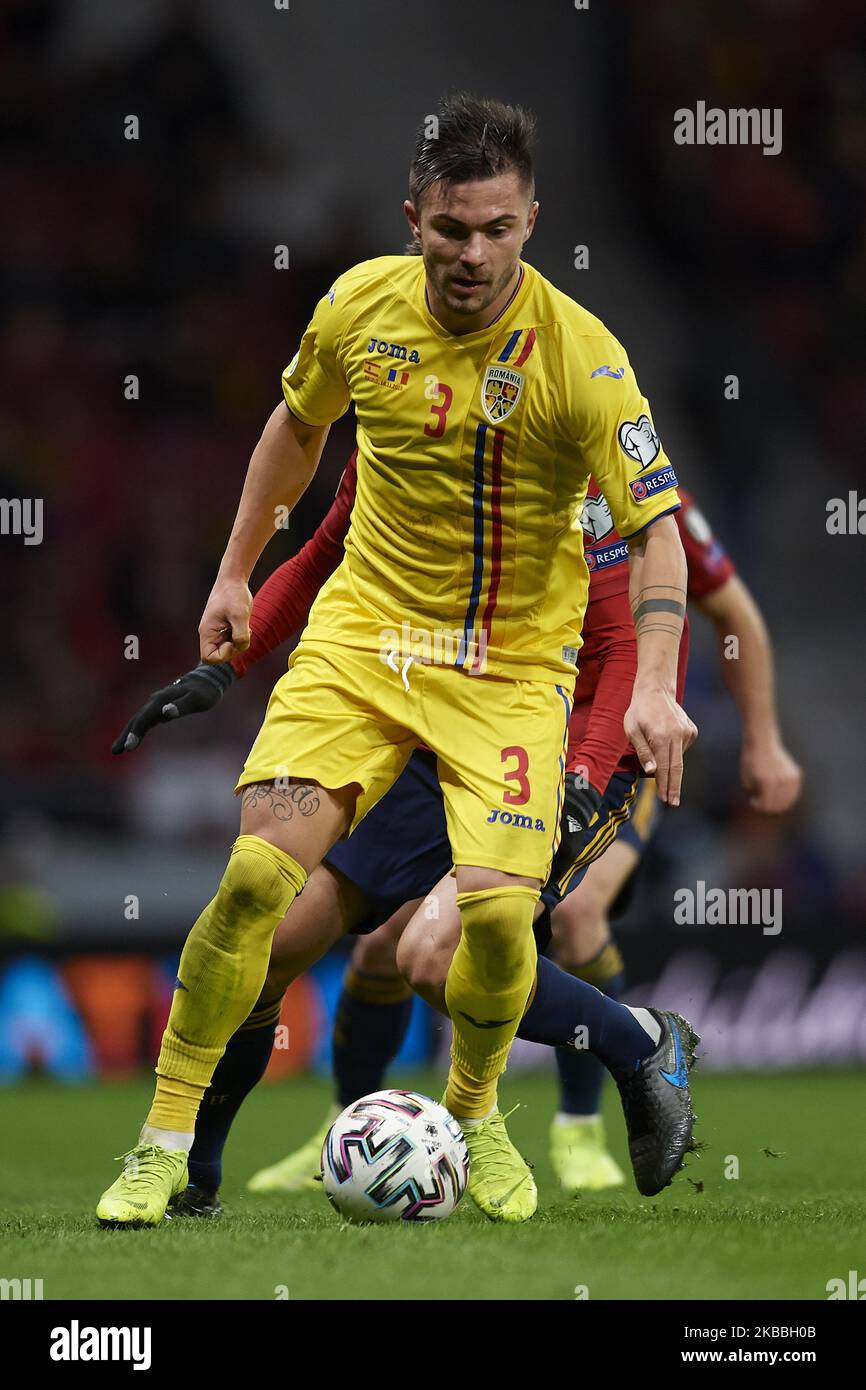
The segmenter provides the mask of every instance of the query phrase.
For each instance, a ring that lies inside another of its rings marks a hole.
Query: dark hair
[[[437,126],[432,124],[429,116],[417,132],[409,176],[409,195],[416,209],[423,194],[434,183],[441,180],[451,183],[488,179],[514,169],[532,194],[535,188],[531,150],[535,131],[535,117],[523,108],[461,92],[444,98],[435,114]]]

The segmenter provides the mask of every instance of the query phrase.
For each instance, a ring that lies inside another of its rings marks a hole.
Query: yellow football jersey
[[[595,476],[623,538],[679,506],[674,471],[666,458],[624,350],[601,322],[523,262],[518,287],[495,322],[483,330],[455,337],[438,323],[427,307],[423,261],[415,256],[385,256],[359,264],[343,274],[318,305],[295,358],[282,375],[286,404],[310,425],[330,424],[354,404],[357,423],[357,494],[343,562],[316,598],[302,641],[324,640],[379,651],[393,644],[403,654],[514,679],[557,681],[574,674],[588,586],[580,519],[590,473]]]

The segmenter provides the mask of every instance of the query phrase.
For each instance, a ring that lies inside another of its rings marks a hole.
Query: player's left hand
[[[693,744],[698,735],[697,727],[670,693],[658,687],[640,689],[636,682],[631,702],[624,719],[624,732],[631,742],[646,773],[655,776],[658,794],[664,804],[679,806],[682,781],[684,752]]]
[[[769,739],[757,743],[744,745],[741,760],[741,782],[748,795],[749,804],[754,810],[767,815],[780,815],[792,808],[800,798],[803,779],[803,771],[778,739]]]

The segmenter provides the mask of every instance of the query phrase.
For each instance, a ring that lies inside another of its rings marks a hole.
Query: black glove
[[[553,862],[551,879],[557,879],[570,868],[591,839],[593,833],[590,827],[602,803],[602,794],[573,772],[566,772],[565,790],[561,821],[560,843]]]
[[[202,663],[166,687],[153,693],[133,717],[113,744],[111,751],[115,755],[136,749],[149,730],[158,724],[213,708],[236,677],[231,664],[227,662],[215,664]]]

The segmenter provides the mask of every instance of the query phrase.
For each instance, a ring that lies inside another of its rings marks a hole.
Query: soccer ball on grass
[[[412,1091],[382,1090],[357,1099],[337,1117],[327,1135],[322,1148],[322,1174],[325,1193],[342,1218],[352,1222],[425,1221],[449,1217],[465,1191],[469,1167],[468,1151],[459,1124],[443,1105]]]

